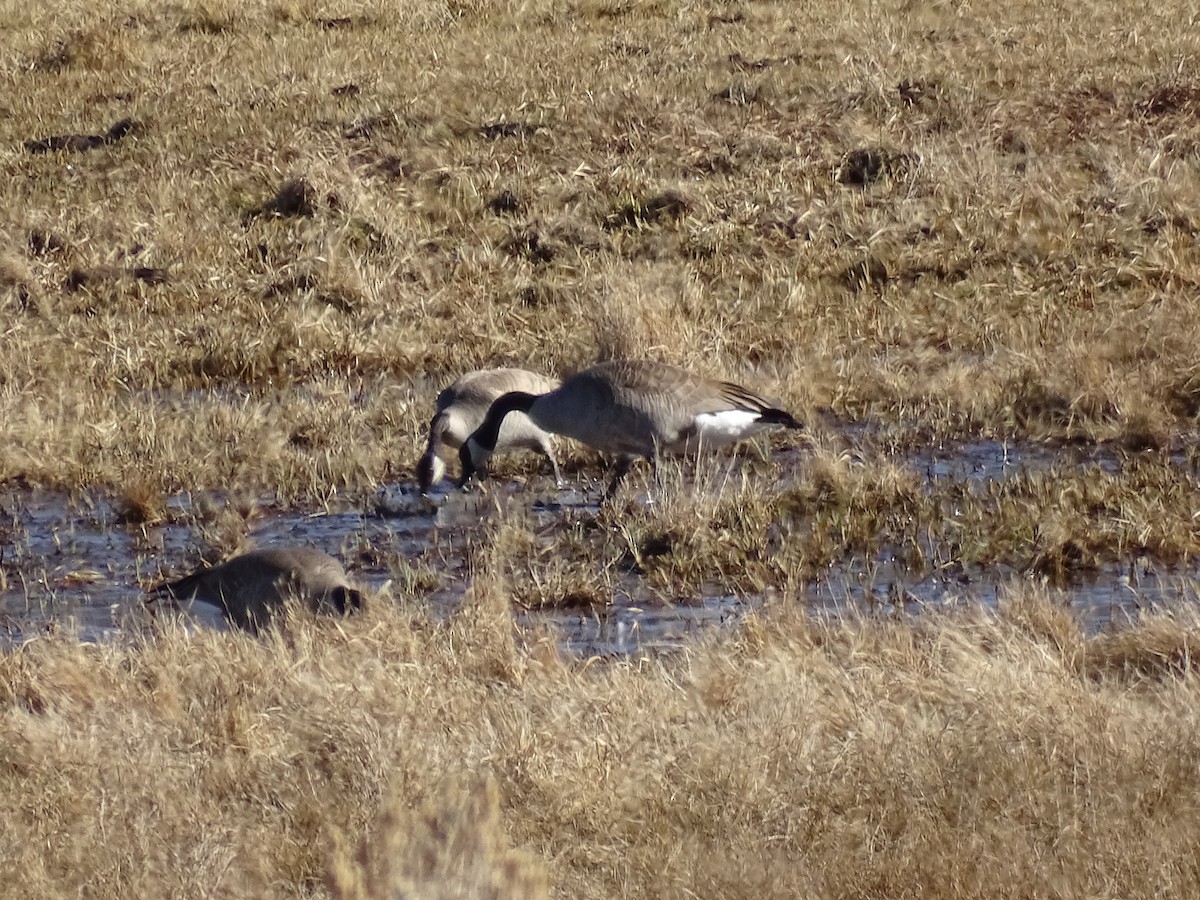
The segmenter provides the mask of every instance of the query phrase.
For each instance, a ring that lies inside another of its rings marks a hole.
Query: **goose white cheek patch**
[[[438,456],[434,455],[430,461],[429,466],[429,477],[431,486],[437,485],[444,477],[446,468],[445,464]]]
[[[709,446],[731,443],[758,432],[765,427],[759,421],[760,413],[743,410],[728,410],[717,413],[706,413],[697,415],[694,420],[696,432],[695,437]]]

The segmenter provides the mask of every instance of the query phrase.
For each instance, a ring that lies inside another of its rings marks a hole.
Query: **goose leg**
[[[552,467],[557,489],[561,490],[566,486],[558,462],[551,448],[543,447],[542,451],[550,463]]]
[[[601,504],[609,501],[615,494],[618,488],[628,473],[635,458],[633,457],[621,455],[618,459],[613,471],[613,476],[601,499]]]
[[[656,453],[648,457],[651,468],[651,483],[652,489],[648,492],[647,499],[648,505],[653,505],[656,501],[656,494],[659,501],[665,496],[661,475],[661,471],[658,464],[658,454]]]

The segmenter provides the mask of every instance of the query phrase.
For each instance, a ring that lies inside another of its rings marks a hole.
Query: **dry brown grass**
[[[195,514],[198,541],[218,554],[243,540],[264,489],[281,505],[309,505],[409,478],[437,390],[467,368],[508,363],[561,372],[610,355],[644,355],[749,383],[801,413],[827,409],[866,432],[818,424],[810,456],[755,454],[666,471],[657,502],[564,516],[549,530],[516,513],[471,543],[472,601],[450,622],[434,622],[417,604],[445,583],[430,559],[393,561],[397,597],[360,620],[289,627],[265,639],[147,629],[129,642],[90,647],[57,633],[0,657],[0,882],[31,896],[305,896],[862,897],[1192,896],[1198,889],[1196,621],[1159,615],[1121,633],[1088,637],[1039,589],[1017,588],[998,613],[812,624],[792,612],[800,585],[832,562],[892,554],[918,571],[949,565],[1007,566],[1058,581],[1132,553],[1183,561],[1200,551],[1195,443],[1200,405],[1200,80],[1194,3],[711,3],[606,0],[317,4],[311,0],[0,3],[0,483],[112,491],[123,528],[152,529],[173,491],[216,491],[226,503]],[[629,576],[666,595],[771,588],[788,602],[725,640],[668,658],[599,665],[561,660],[550,636],[515,635],[509,605],[603,604]],[[898,454],[954,436],[1111,445],[1113,466],[1056,466],[1003,481],[926,480]],[[3,557],[0,584],[15,584],[41,561]],[[574,448],[565,468],[579,473],[593,458]]]
[[[328,882],[335,900],[377,900],[381,898],[479,898],[483,900],[503,900],[507,898],[544,898],[549,896],[547,872],[532,854],[509,849],[501,819],[499,791],[493,778],[474,786],[452,785],[425,803],[423,811],[408,810],[400,797],[385,806],[373,833],[364,838],[353,858],[344,853],[335,854]]]
[[[1179,462],[1161,454],[1137,454],[1110,471],[1098,465],[1037,467],[996,480],[926,479],[913,467],[873,453],[864,458],[819,449],[805,457],[797,472],[788,478],[794,459],[757,459],[752,455],[728,459],[665,461],[645,493],[627,493],[598,514],[570,509],[553,518],[527,516],[528,496],[497,493],[495,527],[484,532],[490,569],[510,577],[514,601],[530,607],[611,603],[614,583],[634,575],[643,589],[675,602],[713,594],[758,594],[769,589],[795,590],[835,565],[863,571],[883,556],[914,574],[964,568],[980,578],[995,578],[994,571],[1023,572],[1062,587],[1134,558],[1149,557],[1170,568],[1195,558],[1200,545],[1197,523],[1197,482]]]
[[[604,664],[563,662],[548,639],[515,645],[502,583],[484,579],[461,615],[437,625],[404,599],[343,623],[300,624],[260,641],[242,635],[151,630],[128,645],[82,646],[68,635],[42,638],[0,659],[0,785],[7,800],[0,873],[26,897],[226,896],[363,898],[544,896],[603,897],[866,897],[1191,896],[1197,889],[1198,697],[1195,618],[1156,617],[1119,634],[1086,638],[1050,596],[1029,589],[1011,594],[996,617],[972,614],[818,623],[779,610],[728,638],[667,659]]]
[[[889,425],[905,436],[991,434],[1173,444],[1196,429],[1198,147],[1195,15],[1186,2],[1138,8],[1096,2],[1073,16],[1035,2],[989,8],[893,3],[791,7],[776,4],[426,3],[396,9],[357,3],[332,11],[309,2],[5,5],[0,173],[0,284],[7,350],[0,362],[0,476],[70,486],[148,481],[167,489],[264,484],[301,498],[408,476],[435,389],[468,367],[514,362],[558,372],[613,353],[640,353],[750,381],[800,409],[822,406]],[[85,152],[28,153],[22,142],[58,135],[103,135],[125,118],[139,127]]]

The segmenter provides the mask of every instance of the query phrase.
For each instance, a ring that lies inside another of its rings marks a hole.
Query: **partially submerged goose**
[[[463,475],[460,486],[485,466],[496,445],[500,429],[510,413],[523,412],[539,429],[577,439],[597,450],[618,456],[613,478],[604,496],[610,497],[638,457],[654,461],[659,454],[685,453],[702,447],[718,447],[742,440],[772,425],[798,429],[803,425],[772,401],[733,383],[712,380],[672,365],[642,360],[616,360],[599,363],[566,379],[559,388],[542,393],[515,390],[496,399],[480,426],[460,447]]]
[[[330,555],[311,547],[297,547],[257,550],[241,555],[213,567],[203,569],[175,581],[161,584],[152,589],[150,597],[158,599],[170,598],[179,603],[197,602],[209,604],[222,612],[229,623],[255,633],[268,624],[291,598],[315,612],[341,615],[363,608],[362,592],[352,585],[341,563]]]
[[[511,368],[497,368],[466,373],[438,395],[435,415],[430,424],[428,444],[415,469],[422,494],[426,493],[445,476],[446,464],[468,436],[480,426],[494,401],[509,392],[548,393],[559,386],[559,380],[526,370]],[[553,450],[551,434],[536,426],[524,413],[514,413],[503,422],[493,446],[497,450],[532,450],[542,453],[550,462],[557,482],[561,484],[561,474]]]

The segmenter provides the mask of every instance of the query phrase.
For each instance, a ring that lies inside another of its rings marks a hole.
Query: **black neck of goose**
[[[462,444],[459,449],[459,454],[462,470],[458,485],[461,489],[478,473],[473,446],[478,447],[486,456],[480,460],[480,465],[485,464],[486,459],[495,449],[501,425],[505,417],[513,411],[529,412],[537,396],[526,392],[509,392],[494,401],[481,425]]]
[[[471,437],[480,447],[489,453],[494,451],[498,440],[499,432],[503,421],[510,412],[528,413],[538,396],[525,392],[511,392],[501,396],[493,402],[483,422]]]
[[[364,606],[364,599],[360,590],[340,585],[331,592],[331,597],[335,611],[341,615],[362,610]]]

